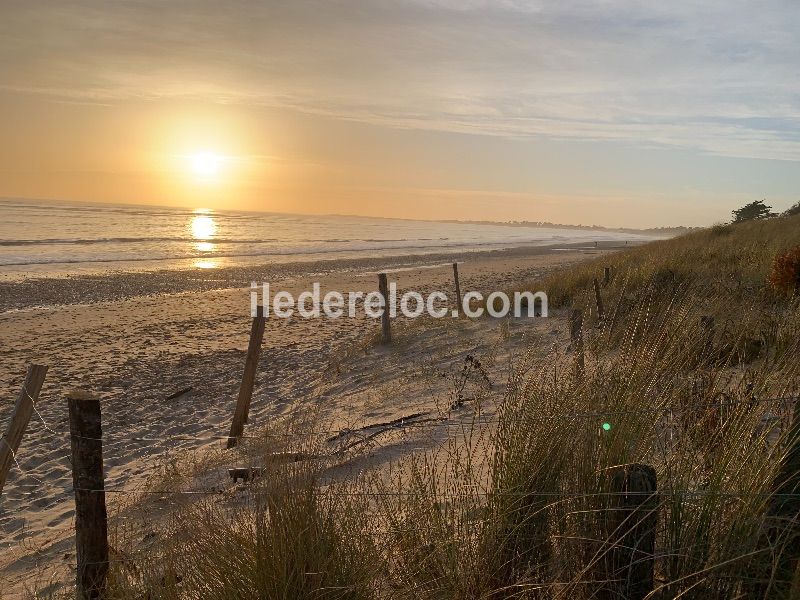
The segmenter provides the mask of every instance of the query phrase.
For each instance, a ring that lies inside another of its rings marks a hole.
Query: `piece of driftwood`
[[[189,386],[173,393],[166,397],[166,400],[170,400],[175,399],[184,395],[192,391],[194,387],[190,386]]]
[[[232,468],[228,469],[228,474],[234,482],[232,483],[236,483],[240,480],[247,482],[255,478],[260,476],[264,473],[265,469],[264,467],[241,467],[237,468]]]
[[[338,449],[334,454],[335,455],[341,454],[369,441],[370,441],[387,432],[402,428],[403,424],[401,423],[395,425],[387,426],[371,433],[368,435]],[[417,424],[427,422],[442,421],[446,419],[443,417],[434,417],[430,418],[416,420],[412,423]]]
[[[265,456],[266,460],[270,462],[283,463],[297,462],[328,457],[333,455],[298,452],[281,452],[272,454]],[[228,474],[235,484],[240,479],[246,482],[262,475],[267,472],[268,467],[236,467],[228,469]]]
[[[341,447],[333,452],[325,454],[318,454],[299,452],[291,452],[275,453],[268,455],[267,459],[272,462],[298,462],[302,461],[336,457],[360,445],[368,442],[387,432],[402,428],[406,424],[415,424],[446,420],[446,417],[436,417],[422,418],[431,413],[428,411],[424,412],[414,413],[390,421],[371,424],[358,429],[346,429],[327,439],[326,442],[332,442],[349,435],[353,435],[373,429],[378,428],[367,435]],[[228,474],[235,484],[240,480],[247,482],[266,473],[267,467],[237,467],[228,469]]]
[[[361,432],[378,427],[393,427],[399,424],[417,419],[429,415],[430,411],[414,413],[397,418],[390,421],[375,423],[355,429],[345,429],[326,439],[326,442],[332,442],[340,438],[356,433]]]

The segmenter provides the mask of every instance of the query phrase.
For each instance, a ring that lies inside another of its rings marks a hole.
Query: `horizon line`
[[[548,227],[557,228],[599,230],[621,232],[643,232],[681,230],[689,231],[704,228],[701,226],[689,226],[685,225],[652,227],[631,227],[557,223],[546,221],[513,220],[503,221],[465,219],[420,219],[405,217],[377,216],[348,213],[298,213],[278,211],[234,209],[210,209],[199,205],[193,208],[186,206],[172,206],[163,204],[135,202],[82,200],[0,195],[0,201],[46,202],[70,204],[116,206],[126,207],[159,208],[178,211],[183,210],[189,211],[208,210],[219,212],[266,215],[307,216],[372,219],[417,222],[463,224],[542,228]]]

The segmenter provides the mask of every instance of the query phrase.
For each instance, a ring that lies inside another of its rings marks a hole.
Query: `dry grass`
[[[776,255],[797,245],[800,234],[800,215],[792,217],[744,222],[736,224],[717,226],[668,240],[658,241],[579,265],[546,280],[543,289],[547,289],[552,307],[568,305],[581,290],[590,290],[593,278],[602,277],[602,266],[611,266],[614,274],[611,290],[620,290],[624,287],[629,295],[649,286],[657,286],[660,292],[667,292],[688,281],[708,284],[712,289],[726,294],[729,303],[736,304],[749,300],[748,295],[754,293],[761,297],[771,295],[765,284]]]
[[[800,387],[800,308],[797,297],[778,292],[766,283],[776,255],[800,243],[799,216],[717,227],[586,263],[524,289],[547,289],[553,307],[577,306],[593,316],[585,320],[586,372],[579,377],[572,352],[558,352],[517,365],[495,424],[476,423],[455,435],[436,452],[416,456],[392,472],[334,485],[325,478],[325,465],[302,463],[275,465],[268,477],[225,502],[207,498],[178,510],[162,543],[135,561],[136,569],[114,565],[114,596],[122,598],[422,598],[441,599],[510,598],[561,599],[602,598],[605,582],[603,516],[609,505],[606,471],[622,464],[643,463],[655,467],[659,488],[654,598],[798,598],[800,574],[781,560],[797,545],[794,539],[765,536],[765,515],[781,463],[799,435],[789,427],[794,401]],[[602,288],[607,316],[601,322],[593,309],[593,281],[607,264],[613,268],[613,280]]]

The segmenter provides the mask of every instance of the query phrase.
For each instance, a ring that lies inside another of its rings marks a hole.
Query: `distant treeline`
[[[452,223],[489,225],[496,225],[518,227],[529,227],[588,230],[631,233],[652,234],[668,236],[678,235],[696,230],[703,229],[700,227],[690,227],[680,226],[676,227],[636,228],[606,227],[595,225],[585,225],[563,224],[541,221],[499,221],[477,220],[441,220],[441,222]]]

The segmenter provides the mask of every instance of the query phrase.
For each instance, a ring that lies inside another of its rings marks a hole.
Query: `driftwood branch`
[[[267,457],[272,462],[295,462],[325,458],[331,458],[342,454],[381,435],[390,431],[400,429],[407,424],[415,424],[447,420],[445,417],[433,417],[423,418],[431,413],[427,411],[407,415],[387,422],[375,423],[356,429],[346,429],[325,440],[329,443],[347,436],[377,428],[378,429],[361,438],[343,446],[331,453],[318,454],[299,452],[291,452],[273,453]],[[235,484],[240,479],[245,482],[262,475],[266,472],[267,467],[239,467],[228,469],[228,473]]]
[[[166,397],[166,400],[170,400],[175,399],[184,395],[192,391],[193,387],[189,386],[189,387],[184,388],[171,394]]]
[[[404,422],[401,422],[396,424],[384,427],[376,431],[337,450],[334,455],[343,453],[359,445],[372,440],[381,435],[390,431],[402,428]],[[442,421],[446,419],[443,417],[433,417],[429,418],[413,420],[413,424],[417,424],[427,422]]]
[[[427,416],[430,412],[428,411],[414,413],[385,422],[374,423],[355,429],[345,429],[333,436],[327,439],[326,442],[332,442],[343,437],[378,427],[385,428],[396,428],[406,422],[412,421],[414,422],[421,417]]]

